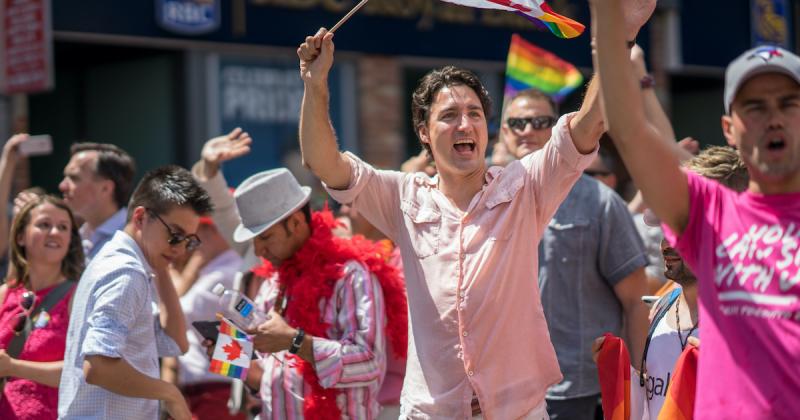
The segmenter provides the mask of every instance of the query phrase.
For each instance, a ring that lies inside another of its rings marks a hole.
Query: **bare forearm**
[[[164,381],[174,385],[178,384],[179,365],[178,364],[177,358],[171,357],[166,357],[161,359],[161,379]]]
[[[103,356],[94,355],[86,357],[84,364],[84,373],[87,383],[98,386],[116,394],[128,397],[168,401],[182,398],[178,389],[173,385],[159,379],[153,378],[138,371],[123,359],[119,358],[111,358]]]
[[[688,213],[688,189],[686,179],[681,172],[672,148],[666,145],[662,137],[647,121],[643,109],[643,101],[638,80],[634,76],[623,28],[617,23],[623,20],[622,4],[620,0],[592,2],[593,27],[597,48],[593,55],[596,69],[601,81],[602,99],[608,130],[636,184],[642,192],[645,201],[661,219],[677,233],[682,233]]]
[[[632,301],[625,309],[625,339],[630,350],[631,362],[637,369],[641,363],[641,359],[647,334],[649,329],[649,322],[648,320],[649,310],[645,303],[640,300]]]
[[[59,386],[62,369],[63,365],[63,361],[47,362],[36,362],[16,359],[12,361],[10,376],[30,380],[45,385],[56,388]]]
[[[331,188],[344,189],[350,184],[350,166],[338,149],[334,131],[329,118],[329,94],[327,84],[323,86],[306,84],[305,86],[300,119],[300,146],[304,163],[324,182]]]
[[[205,262],[199,254],[190,257],[183,269],[180,271],[170,267],[170,273],[175,289],[176,293],[179,297],[185,295],[191,288],[199,277],[199,272]]]
[[[258,361],[255,360],[251,362],[250,368],[247,373],[247,377],[245,379],[245,384],[250,388],[254,390],[259,390],[261,381],[263,374],[263,370]]]
[[[163,279],[159,278],[156,281],[160,302],[160,323],[167,335],[173,339],[183,353],[187,352],[189,346],[186,334],[186,323],[182,308],[176,291],[171,280],[168,278]]]
[[[570,122],[570,130],[572,138],[577,150],[583,154],[591,153],[596,147],[600,138],[604,131],[602,108],[599,92],[599,82],[597,78],[593,77],[588,86],[584,101],[576,116]]]
[[[5,254],[8,249],[8,234],[9,230],[8,221],[8,205],[10,198],[13,173],[15,169],[15,165],[4,156],[0,160],[0,254]]]

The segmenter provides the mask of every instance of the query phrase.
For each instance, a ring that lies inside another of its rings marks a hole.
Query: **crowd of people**
[[[297,48],[304,91],[298,132],[303,160],[341,207],[312,209],[311,191],[283,167],[254,174],[232,190],[224,176],[222,164],[249,154],[253,139],[241,128],[207,141],[193,167],[165,166],[148,171],[134,187],[136,168],[130,154],[111,144],[74,144],[56,197],[36,187],[17,193],[12,212],[0,205],[0,251],[8,253],[0,299],[0,418],[7,419],[229,419],[594,419],[602,416],[597,360],[610,333],[623,339],[630,354],[632,419],[661,419],[676,362],[687,349],[698,349],[697,392],[692,397],[695,418],[790,419],[800,415],[800,378],[800,175],[800,56],[773,46],[746,51],[727,67],[721,126],[729,145],[699,150],[692,139],[679,142],[648,78],[642,50],[631,41],[652,13],[654,2],[596,1],[591,3],[594,73],[579,111],[560,115],[556,102],[538,90],[523,90],[504,104],[498,142],[492,145],[487,121],[492,105],[488,92],[472,71],[450,66],[431,71],[419,83],[412,97],[411,119],[423,151],[397,171],[378,169],[353,154],[340,151],[330,117],[328,74],[334,63],[334,36],[323,28]],[[194,321],[212,321],[221,310],[216,285],[249,295],[267,319],[246,329],[256,353],[242,382],[208,372],[215,342],[191,326]],[[25,133],[8,139],[0,156],[0,202],[11,202],[11,181]],[[620,169],[628,172],[639,193],[620,195]],[[659,296],[651,308],[644,301]]]

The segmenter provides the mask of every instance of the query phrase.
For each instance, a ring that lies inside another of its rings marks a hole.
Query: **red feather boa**
[[[335,285],[342,278],[344,264],[351,259],[363,263],[379,281],[383,291],[387,321],[385,331],[388,341],[397,357],[405,359],[407,354],[408,336],[407,326],[408,322],[407,301],[404,282],[401,271],[387,262],[392,249],[358,235],[348,240],[334,236],[331,231],[338,225],[332,214],[328,209],[312,214],[312,235],[292,258],[282,263],[278,270],[278,281],[285,289],[289,303],[284,317],[288,324],[296,328],[302,328],[312,336],[328,338],[327,331],[331,326],[323,322],[319,301],[331,299]],[[304,417],[308,419],[341,419],[341,414],[336,402],[338,389],[326,389],[321,386],[315,371],[311,365],[298,357],[294,364],[311,388],[311,394],[304,402]],[[269,262],[262,259],[263,265],[252,270],[257,275],[267,279],[276,271]]]

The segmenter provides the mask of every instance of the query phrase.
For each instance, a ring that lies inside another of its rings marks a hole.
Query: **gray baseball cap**
[[[744,83],[754,76],[765,73],[780,73],[785,74],[800,83],[800,57],[782,48],[773,46],[760,46],[747,51],[730,63],[726,70],[724,99],[725,113],[730,114],[731,105],[738,91]]]

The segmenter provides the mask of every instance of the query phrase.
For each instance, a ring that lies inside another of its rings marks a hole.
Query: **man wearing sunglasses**
[[[618,336],[625,326],[625,336],[632,355],[640,357],[647,332],[647,308],[639,298],[646,293],[645,267],[647,262],[642,243],[624,202],[614,191],[583,172],[551,220],[539,245],[539,285],[544,312],[550,334],[564,378],[562,382],[550,388],[547,393],[548,411],[553,419],[594,419],[600,392],[596,368],[592,360],[591,345],[595,337],[609,330]],[[552,99],[540,91],[532,89],[519,92],[508,104],[501,130],[504,142],[517,159],[541,150],[550,140],[557,110]]]
[[[95,257],[84,272],[74,296],[59,392],[59,418],[70,419],[140,418],[158,419],[160,399],[166,410],[174,419],[190,419],[190,414],[184,398],[176,386],[159,379],[158,357],[177,356],[188,349],[185,321],[175,289],[167,273],[168,265],[201,244],[196,234],[200,216],[212,212],[212,204],[206,192],[198,185],[189,172],[176,166],[166,166],[147,173],[134,192],[128,207],[127,223],[123,231],[118,231]]]

